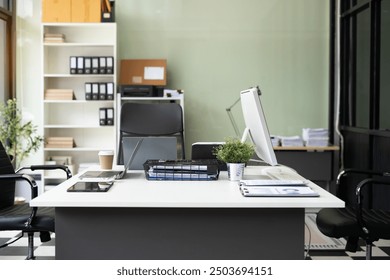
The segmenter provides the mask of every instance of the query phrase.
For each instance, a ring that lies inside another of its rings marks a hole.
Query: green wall
[[[328,1],[319,0],[143,0],[116,0],[116,20],[118,24],[118,59],[143,58],[166,58],[168,63],[168,88],[182,88],[185,92],[185,119],[186,137],[188,156],[191,143],[198,141],[221,141],[228,136],[234,136],[234,132],[225,109],[237,99],[241,90],[258,84],[263,92],[262,100],[271,134],[282,135],[300,135],[302,127],[327,127],[328,113],[329,10]],[[240,103],[232,110],[242,132],[244,128],[241,115]]]

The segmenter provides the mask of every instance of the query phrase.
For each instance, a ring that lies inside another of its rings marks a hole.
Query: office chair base
[[[28,235],[28,254],[26,258],[26,260],[34,260],[37,258],[34,255],[34,232],[29,232]]]
[[[370,243],[366,243],[366,260],[371,260],[372,258],[372,244]]]

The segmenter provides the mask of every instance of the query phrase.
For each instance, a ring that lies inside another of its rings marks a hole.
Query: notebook
[[[259,187],[241,185],[240,190],[243,196],[248,197],[317,197],[320,195],[314,191],[308,186],[257,186]]]
[[[88,181],[92,182],[101,181],[111,181],[121,179],[125,177],[127,173],[127,170],[130,170],[129,166],[130,167],[144,139],[145,138],[139,138],[131,153],[128,158],[128,160],[122,171],[114,171],[110,170],[104,171],[87,171],[78,178],[82,181]]]

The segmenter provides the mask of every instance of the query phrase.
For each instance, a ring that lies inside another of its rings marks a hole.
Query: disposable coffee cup
[[[112,169],[114,153],[113,151],[101,151],[98,153],[100,165],[101,169]]]

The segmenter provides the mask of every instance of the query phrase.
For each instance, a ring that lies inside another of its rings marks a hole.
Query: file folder
[[[84,60],[84,73],[87,74],[91,74],[92,72],[92,61],[91,57],[85,57]]]
[[[100,108],[99,111],[99,124],[102,126],[106,125],[107,116],[106,118],[107,111],[106,108]]]
[[[85,83],[85,99],[87,100],[91,100],[92,98],[92,84],[90,83]]]
[[[100,83],[99,86],[99,100],[106,100],[106,83]]]
[[[70,74],[77,74],[77,58],[75,56],[71,56],[70,59]]]
[[[84,57],[77,57],[77,74],[84,74]]]
[[[107,100],[114,100],[114,84],[113,82],[109,82],[108,84],[107,82]]]
[[[99,98],[99,84],[97,83],[92,83],[92,100],[98,100]]]
[[[113,74],[114,72],[114,61],[113,57],[107,57],[106,60],[106,73],[109,74]]]
[[[92,74],[99,74],[99,58],[97,57],[92,57]]]
[[[106,57],[99,57],[99,74],[106,74]]]
[[[112,125],[110,126],[114,125],[114,109],[112,108],[107,108],[106,111],[106,125]]]

